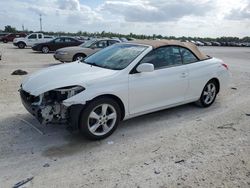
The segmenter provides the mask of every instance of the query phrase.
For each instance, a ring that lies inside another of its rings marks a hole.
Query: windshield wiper
[[[92,66],[94,66],[103,68],[105,68],[95,63],[91,63],[84,61],[82,61],[82,62]]]

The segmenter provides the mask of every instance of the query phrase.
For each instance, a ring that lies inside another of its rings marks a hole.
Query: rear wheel
[[[81,114],[80,121],[80,128],[83,134],[89,139],[94,140],[98,140],[103,139],[109,136],[114,132],[118,125],[121,118],[121,111],[119,106],[116,101],[110,98],[99,98],[89,103],[86,107]]]
[[[18,48],[22,49],[26,47],[24,46],[26,46],[24,42],[20,42],[17,44]]]
[[[41,50],[43,53],[48,53],[49,51],[49,50],[48,46],[43,46]]]
[[[217,83],[213,80],[212,80],[208,82],[205,86],[200,97],[199,101],[198,101],[195,103],[202,107],[207,107],[211,106],[214,102],[218,93],[218,88]]]

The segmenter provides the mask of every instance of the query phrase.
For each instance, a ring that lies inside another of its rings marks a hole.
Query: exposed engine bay
[[[52,90],[39,95],[40,96],[35,96],[31,95],[27,92],[22,89],[20,89],[20,93],[22,100],[23,103],[27,110],[31,113],[37,118],[39,122],[43,124],[54,123],[64,122],[67,121],[68,115],[68,107],[65,106],[61,103],[65,100],[83,91],[85,89],[81,86],[67,86],[69,87],[65,87]]]

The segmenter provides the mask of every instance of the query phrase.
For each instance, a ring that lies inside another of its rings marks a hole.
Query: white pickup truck
[[[41,43],[49,41],[53,39],[55,37],[50,36],[46,36],[42,33],[32,33],[25,37],[17,38],[16,37],[13,41],[13,44],[21,49],[27,47],[31,47],[36,44],[39,43]]]

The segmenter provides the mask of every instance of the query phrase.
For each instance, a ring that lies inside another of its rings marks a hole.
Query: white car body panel
[[[91,86],[91,80],[97,81],[99,77],[102,81],[106,76],[112,77],[111,76],[118,72],[111,70],[88,65],[83,63],[74,62],[71,64],[64,64],[47,68],[47,69],[42,70],[35,73],[32,76],[26,77],[22,85],[23,89],[33,95],[37,96],[43,93],[51,90],[57,88],[74,85],[79,85],[85,87],[86,85]]]
[[[38,72],[25,79],[22,84],[22,88],[26,91],[35,96],[39,96],[45,92],[58,88],[67,86],[78,85],[82,86],[86,89],[78,94],[63,101],[63,105],[68,107],[74,104],[83,104],[101,95],[113,95],[119,98],[123,103],[125,110],[125,119],[170,107],[191,102],[198,100],[205,85],[210,79],[215,78],[219,80],[221,89],[225,88],[229,79],[229,71],[222,65],[222,61],[214,58],[194,63],[155,70],[153,72],[143,73],[129,74],[130,72],[136,65],[153,47],[149,47],[128,66],[124,69],[119,71],[106,69],[88,65],[78,62],[51,67]]]
[[[175,67],[168,67],[170,68],[156,70],[150,73],[132,74],[129,75],[129,102],[130,104],[129,109],[131,114],[134,114],[153,109],[169,105],[173,103],[178,103],[184,100],[184,97],[187,91],[188,84],[188,80],[184,74],[187,74],[187,70],[185,66],[177,66]]]

